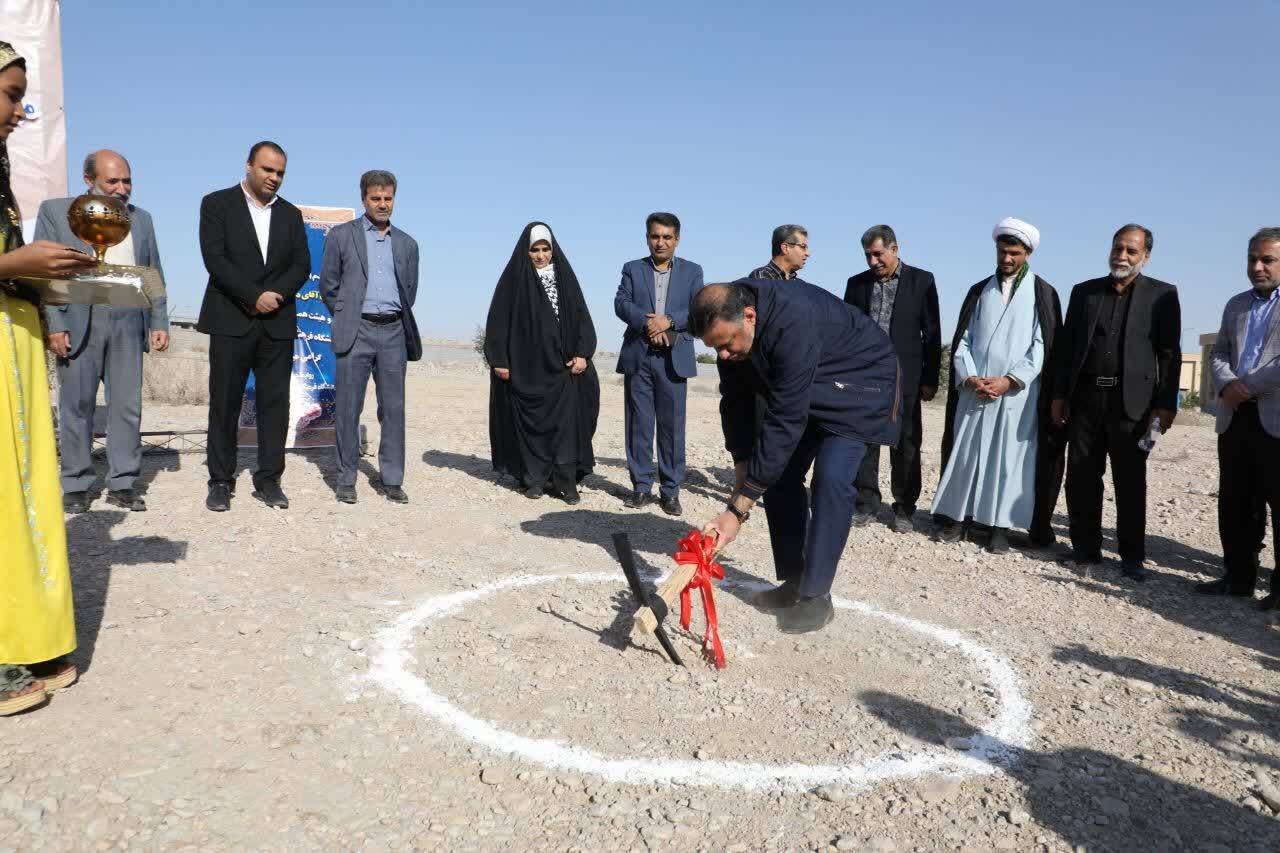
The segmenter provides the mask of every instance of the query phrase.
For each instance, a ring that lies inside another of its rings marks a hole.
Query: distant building
[[[1212,414],[1216,414],[1217,395],[1213,386],[1212,377],[1210,371],[1200,370],[1198,381],[1196,385],[1199,389],[1201,403],[1200,407],[1201,411]],[[1212,348],[1216,341],[1217,333],[1209,333],[1200,335],[1199,340],[1201,351],[1197,359],[1200,364],[1207,365],[1210,361]],[[1186,372],[1185,362],[1187,358],[1184,354],[1184,377]]]

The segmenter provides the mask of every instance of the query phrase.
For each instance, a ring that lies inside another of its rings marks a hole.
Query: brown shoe
[[[78,680],[78,668],[66,655],[56,659],[38,664],[33,664],[28,667],[34,677],[43,682],[46,692],[52,692],[69,687]]]
[[[27,667],[16,665],[0,665],[0,716],[7,716],[22,712],[46,702],[48,697],[43,682],[33,679],[30,671]]]

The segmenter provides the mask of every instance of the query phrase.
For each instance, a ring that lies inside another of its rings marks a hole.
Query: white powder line
[[[805,790],[829,783],[859,788],[890,779],[911,779],[934,773],[955,777],[993,773],[1015,761],[1017,749],[1028,745],[1031,707],[1021,694],[1016,674],[1007,660],[956,631],[880,609],[872,604],[833,597],[834,606],[878,618],[924,635],[964,654],[985,674],[1000,700],[999,714],[970,739],[971,749],[967,752],[927,747],[912,753],[893,752],[856,765],[767,764],[739,761],[615,758],[569,743],[522,736],[470,715],[439,695],[410,670],[416,662],[408,650],[419,626],[452,613],[470,603],[498,592],[564,580],[580,583],[620,583],[620,577],[612,572],[513,576],[473,589],[432,597],[401,616],[378,634],[379,647],[368,677],[481,746],[554,769],[591,774],[615,783],[696,785],[756,790]]]

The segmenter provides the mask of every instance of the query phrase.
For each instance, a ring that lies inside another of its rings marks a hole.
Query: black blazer
[[[196,328],[202,333],[241,336],[249,332],[254,304],[263,292],[273,291],[285,298],[278,310],[261,317],[264,330],[272,339],[285,340],[296,337],[296,316],[295,295],[310,278],[311,264],[305,229],[300,210],[278,196],[272,210],[266,263],[263,258],[242,186],[237,184],[229,188],[210,193],[203,198],[200,211],[199,236],[201,251],[209,277]]]
[[[1144,421],[1152,408],[1176,410],[1181,364],[1181,322],[1178,295],[1174,285],[1139,274],[1133,282],[1124,333],[1121,386],[1125,414],[1134,421]],[[1079,283],[1072,290],[1063,330],[1054,352],[1055,377],[1053,398],[1071,400],[1096,329],[1102,295],[1113,284],[1110,276]]]
[[[904,397],[916,398],[922,385],[937,388],[939,382],[941,355],[940,311],[935,279],[931,272],[902,263],[890,326],[890,337],[901,365]],[[869,312],[872,285],[876,279],[870,269],[848,279],[844,300],[865,312]]]

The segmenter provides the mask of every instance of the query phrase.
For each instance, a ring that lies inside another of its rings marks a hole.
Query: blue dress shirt
[[[1242,377],[1257,367],[1259,361],[1271,317],[1280,296],[1280,289],[1275,289],[1265,298],[1255,291],[1248,318],[1246,337],[1240,354],[1239,363],[1236,369],[1236,375]]]
[[[383,234],[366,216],[363,223],[367,254],[367,285],[365,298],[361,310],[363,314],[385,315],[400,312],[401,307],[396,278],[390,226]]]

